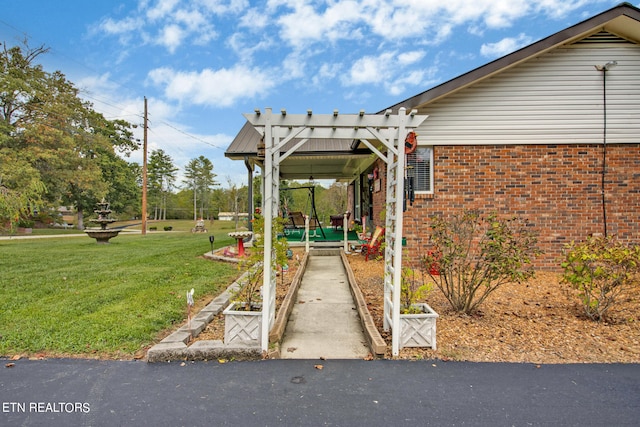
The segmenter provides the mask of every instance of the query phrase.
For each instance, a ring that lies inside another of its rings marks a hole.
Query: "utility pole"
[[[144,125],[143,148],[143,157],[142,180],[142,235],[146,235],[147,223],[147,149],[148,143],[147,138],[148,118],[147,103],[147,99],[145,95],[144,100]]]

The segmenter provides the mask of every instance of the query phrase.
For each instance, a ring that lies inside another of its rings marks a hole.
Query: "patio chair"
[[[365,259],[367,262],[370,256],[377,256],[382,254],[380,248],[381,244],[384,239],[385,229],[377,225],[374,232],[362,245],[361,254],[365,255]]]

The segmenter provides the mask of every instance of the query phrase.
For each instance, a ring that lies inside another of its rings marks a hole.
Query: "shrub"
[[[561,265],[564,270],[563,277],[563,282],[568,283],[577,290],[587,317],[595,321],[605,320],[609,311],[615,304],[622,293],[640,283],[640,246],[627,247],[615,237],[600,237],[590,237],[584,242],[577,244],[573,242],[565,246],[565,260]]]
[[[18,222],[18,227],[25,228],[33,228],[35,224],[35,223],[33,220],[29,219],[20,219]]]
[[[407,267],[402,267],[401,282],[401,313],[406,314],[414,314],[421,313],[420,308],[414,305],[425,299],[428,294],[432,289],[431,284],[426,283],[426,273],[422,267],[417,270]]]
[[[423,258],[428,273],[449,302],[454,310],[468,314],[473,312],[498,288],[508,282],[522,282],[535,275],[530,260],[541,253],[536,247],[538,237],[531,231],[527,221],[516,217],[501,219],[494,213],[484,217],[477,211],[466,211],[447,219],[438,217],[431,219],[430,251]]]
[[[244,307],[239,307],[238,310],[244,309],[249,310],[258,309],[262,302],[261,289],[264,267],[263,269],[264,253],[264,218],[257,214],[253,221],[253,246],[247,258],[241,260],[239,264],[239,269],[247,272],[244,282],[240,283],[241,288],[234,297],[234,301],[244,303]],[[288,242],[283,233],[285,219],[279,217],[275,217],[272,223],[272,274],[276,274],[277,269],[287,264],[287,258]]]

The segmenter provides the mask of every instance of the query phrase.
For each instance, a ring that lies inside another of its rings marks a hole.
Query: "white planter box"
[[[224,342],[226,345],[238,343],[261,345],[262,311],[241,311],[235,310],[238,303],[233,303],[224,310],[225,320],[225,329]]]
[[[400,314],[400,348],[407,347],[430,347],[435,350],[436,348],[436,321],[439,316],[427,303],[415,304],[421,309],[422,313],[416,314]]]

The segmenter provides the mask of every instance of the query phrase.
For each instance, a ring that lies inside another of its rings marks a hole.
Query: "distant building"
[[[219,212],[218,216],[218,220],[223,221],[234,221],[236,218],[236,214],[233,212]],[[248,213],[242,212],[237,214],[239,220],[244,221],[248,220]]]
[[[73,207],[60,206],[57,210],[60,219],[63,225],[71,226],[75,223],[76,217],[76,213]]]

